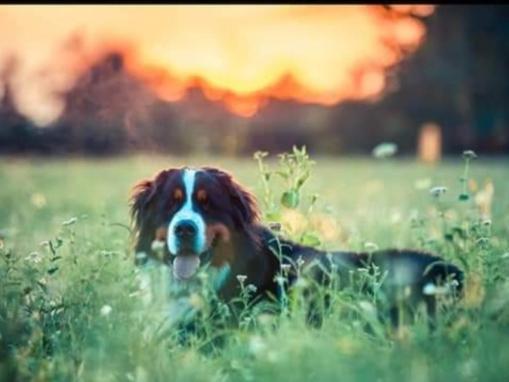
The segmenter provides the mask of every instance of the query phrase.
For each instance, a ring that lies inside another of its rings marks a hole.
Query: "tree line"
[[[415,154],[419,129],[427,122],[435,122],[442,128],[444,153],[456,153],[468,148],[481,152],[499,154],[509,152],[509,75],[509,6],[466,6],[442,5],[426,20],[427,38],[416,52],[386,73],[391,90],[378,102],[348,101],[331,107],[303,104],[297,102],[272,100],[253,117],[247,119],[230,114],[221,103],[207,100],[198,88],[190,89],[186,97],[176,102],[166,102],[125,69],[122,52],[110,52],[81,75],[71,89],[64,94],[65,108],[58,120],[44,128],[36,126],[18,111],[13,100],[8,73],[3,76],[5,87],[0,105],[0,153],[76,154],[109,155],[137,151],[183,154],[197,152],[248,155],[259,149],[275,152],[286,151],[294,145],[306,145],[310,152],[331,154],[354,153],[369,153],[380,141],[392,141],[398,145],[400,152]]]

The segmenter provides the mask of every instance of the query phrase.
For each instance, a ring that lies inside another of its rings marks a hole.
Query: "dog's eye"
[[[205,190],[201,189],[197,191],[197,199],[198,203],[203,204],[201,205],[206,205],[208,202],[208,196]]]
[[[175,202],[179,202],[182,201],[183,197],[183,193],[181,189],[180,188],[176,188],[173,193],[173,199]]]

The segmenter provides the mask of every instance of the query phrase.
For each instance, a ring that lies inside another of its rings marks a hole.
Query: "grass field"
[[[301,203],[295,211],[286,209],[277,204],[286,186],[281,178],[271,177],[267,196],[274,204],[264,204],[266,192],[254,159],[131,157],[102,160],[71,159],[67,160],[0,158],[0,380],[83,381],[337,381],[509,381],[509,159],[479,159],[472,161],[466,184],[468,200],[460,201],[464,163],[460,155],[431,167],[409,160],[337,159],[316,156],[310,179],[302,188]],[[278,326],[271,325],[275,318],[266,314],[250,317],[253,324],[227,330],[221,347],[208,346],[212,337],[196,338],[191,345],[181,346],[171,334],[157,331],[157,319],[141,306],[129,238],[128,192],[138,179],[151,176],[161,168],[185,164],[219,166],[231,172],[258,196],[263,211],[278,211],[270,217],[280,221],[288,235],[297,240],[313,240],[323,248],[361,249],[392,246],[420,248],[435,251],[467,271],[467,288],[464,300],[443,314],[435,331],[430,333],[423,319],[392,332],[372,319],[374,306],[362,295],[347,299],[338,295],[338,314],[328,315],[320,329],[307,327],[299,313],[277,318]],[[440,186],[448,189],[443,195],[433,196],[429,189]],[[269,160],[270,167],[276,169],[277,161]],[[309,204],[316,193],[316,204]]]

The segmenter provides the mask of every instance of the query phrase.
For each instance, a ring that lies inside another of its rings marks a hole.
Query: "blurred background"
[[[487,155],[509,154],[509,6],[400,5],[396,6],[335,6],[0,6],[0,154],[89,155],[111,155],[139,152],[169,153],[175,155],[200,153],[242,156],[261,149],[276,153],[290,149],[294,145],[306,145],[309,152],[332,155],[369,154],[379,142],[395,142],[400,153],[434,161],[442,155],[457,154],[468,148]]]

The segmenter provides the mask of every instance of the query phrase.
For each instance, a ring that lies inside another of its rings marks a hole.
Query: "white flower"
[[[261,337],[257,335],[252,335],[249,341],[249,351],[255,355],[258,355],[264,353],[267,347],[266,343],[265,342]]]
[[[281,286],[282,285],[286,282],[286,278],[282,276],[279,275],[275,277],[275,282],[276,280],[277,284]]]
[[[35,252],[31,252],[25,259],[33,262],[36,263],[36,264],[41,262],[42,260],[42,258],[39,253]]]
[[[377,313],[376,308],[371,302],[363,300],[362,302],[361,300],[358,304],[361,309],[368,317],[372,318],[376,318]]]
[[[279,361],[280,357],[279,353],[273,350],[269,350],[266,355],[267,361],[272,362],[270,363],[275,363]]]
[[[428,189],[431,185],[432,182],[430,178],[420,178],[422,179],[417,179],[414,183],[414,187],[419,190]]]
[[[36,193],[32,194],[30,199],[32,204],[33,205],[37,208],[41,208],[45,206],[47,203],[47,201],[44,195],[40,193]]]
[[[309,284],[309,283],[305,278],[301,277],[299,277],[296,282],[295,281],[294,287],[298,289],[300,288],[302,289],[306,288]]]
[[[242,284],[244,283],[247,278],[247,276],[245,275],[237,275],[236,277],[238,281]]]
[[[472,150],[467,150],[463,152],[463,158],[468,159],[473,159],[477,158],[477,154]]]
[[[100,314],[103,316],[107,316],[111,313],[112,309],[112,307],[108,305],[103,305],[100,310]]]
[[[160,240],[154,240],[151,244],[151,250],[155,252],[158,252],[164,250],[165,244],[165,242]]]
[[[393,143],[386,142],[378,145],[373,149],[372,154],[377,158],[386,158],[394,155],[397,151],[397,145]]]
[[[62,223],[63,226],[68,226],[73,224],[77,222],[78,219],[75,217],[73,217],[67,220]]]
[[[428,283],[424,286],[422,291],[424,295],[445,295],[449,293],[450,293],[450,288],[451,284],[443,286],[438,286],[432,283]]]
[[[442,186],[438,186],[430,189],[430,193],[433,197],[437,198],[446,193],[447,189],[447,188]]]
[[[366,250],[371,252],[372,251],[376,251],[378,249],[378,245],[374,243],[370,242],[366,242],[364,245],[364,246]]]
[[[135,258],[138,260],[145,260],[147,258],[147,254],[144,252],[138,252],[135,254]]]

